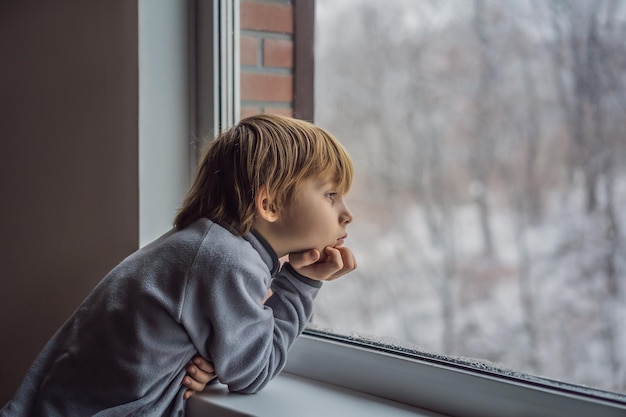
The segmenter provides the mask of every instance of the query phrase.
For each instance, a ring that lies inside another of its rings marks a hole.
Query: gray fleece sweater
[[[279,373],[285,364],[289,347],[302,332],[312,313],[312,304],[321,284],[298,274],[286,263],[280,272],[277,256],[261,237],[252,233],[240,238],[205,218],[182,230],[171,231],[128,257],[106,276],[47,344],[31,366],[14,398],[0,410],[0,417],[43,416],[183,416],[185,407],[182,382],[188,362],[197,352],[213,363],[218,379],[233,391],[253,394]],[[262,305],[270,284],[274,294]]]

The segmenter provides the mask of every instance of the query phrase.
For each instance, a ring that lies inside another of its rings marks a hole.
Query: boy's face
[[[315,248],[324,254],[323,249],[328,246],[333,247],[342,246],[347,235],[347,226],[352,220],[352,214],[348,208],[344,199],[344,195],[340,193],[332,175],[324,175],[311,177],[303,181],[297,189],[295,199],[291,202],[281,211],[278,219],[274,226],[280,241],[278,244],[285,253],[293,253]]]

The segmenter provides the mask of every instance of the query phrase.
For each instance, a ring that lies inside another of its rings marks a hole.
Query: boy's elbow
[[[242,394],[254,394],[262,390],[269,382],[272,378],[259,378],[248,385],[244,386],[238,386],[238,384],[229,384],[228,387],[229,391],[232,392]]]
[[[286,361],[286,355],[284,351],[280,356],[274,354],[270,355],[269,360],[259,361],[256,362],[256,366],[250,365],[239,369],[239,372],[235,373],[231,372],[230,375],[227,371],[222,374],[223,380],[222,382],[226,384],[230,392],[245,394],[253,394],[258,392],[264,388],[270,381],[280,373],[284,366]]]
[[[242,394],[246,395],[255,394],[260,391],[263,387],[251,387],[232,389],[234,388],[229,387],[229,391],[233,393]]]

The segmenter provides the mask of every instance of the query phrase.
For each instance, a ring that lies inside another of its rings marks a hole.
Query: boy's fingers
[[[303,275],[315,280],[326,281],[330,281],[340,277],[356,268],[356,263],[355,258],[352,252],[349,248],[341,246],[337,247],[328,246],[324,248],[322,253],[315,249],[297,253],[290,254],[289,261],[294,268]]]
[[[205,385],[215,376],[214,372],[210,371],[208,372],[199,368],[196,365],[192,364],[186,368],[188,374],[187,376],[200,384]],[[203,389],[204,387],[200,388]]]
[[[356,267],[356,260],[351,250],[344,247],[335,248],[340,255],[341,259],[341,266],[332,276],[327,279],[327,281],[331,281],[336,279],[355,269]]]
[[[327,256],[326,263],[331,266],[337,270],[343,269],[344,264],[341,253],[338,248],[326,247],[324,250]]]
[[[193,359],[193,363],[201,370],[208,373],[213,373],[214,375],[214,368],[212,364],[201,356],[200,355],[196,355]]]
[[[182,384],[188,388],[182,397],[186,400],[193,396],[195,392],[200,392],[206,387],[207,383],[215,377],[215,373],[213,365],[208,361],[198,354],[192,359],[192,363],[188,365],[186,369],[187,373],[183,379]]]
[[[357,266],[356,259],[353,253],[349,248],[345,247],[338,247],[340,248],[336,248],[340,251],[343,261],[344,265],[344,269],[352,270],[356,269]]]
[[[196,380],[195,380],[188,376],[185,376],[183,379],[182,384],[188,388],[187,392],[191,391],[195,392],[199,392],[203,390],[205,388],[206,384],[207,383],[202,383]]]
[[[324,249],[325,258],[324,261],[311,266],[310,268],[314,275],[315,279],[326,281],[331,279],[334,275],[343,268],[343,261],[340,252],[334,248],[328,247]]]

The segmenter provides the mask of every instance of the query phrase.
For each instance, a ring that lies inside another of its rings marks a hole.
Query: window
[[[312,327],[361,339],[374,335],[378,343],[416,347],[420,351],[475,358],[524,373],[626,394],[626,211],[626,125],[623,117],[626,104],[626,55],[623,39],[626,28],[626,4],[602,0],[591,2],[507,0],[441,1],[377,0],[343,1],[317,0],[315,122],[338,136],[347,147],[356,164],[357,178],[349,199],[355,217],[347,244],[354,249],[360,266],[350,277],[326,285],[319,298]]]
[[[402,413],[426,409],[450,415],[619,416],[626,410],[626,396],[570,384],[584,382],[568,376],[548,375],[571,383],[549,381],[519,372],[547,375],[526,366],[531,339],[526,332],[522,299],[531,302],[539,335],[543,351],[559,351],[563,339],[546,339],[543,313],[561,311],[562,304],[544,305],[547,296],[558,294],[562,302],[569,300],[557,288],[570,279],[544,258],[531,258],[553,243],[536,247],[556,214],[548,211],[536,223],[526,223],[528,206],[515,206],[517,174],[529,151],[526,137],[547,130],[548,143],[535,142],[537,179],[554,187],[541,192],[560,190],[548,158],[565,145],[557,127],[564,115],[554,102],[545,71],[545,54],[535,58],[538,48],[518,33],[527,34],[536,42],[544,32],[535,27],[535,8],[549,17],[547,6],[508,1],[499,9],[499,3],[350,0],[317,0],[315,121],[338,136],[354,156],[359,175],[349,198],[357,221],[351,226],[350,246],[356,251],[361,266],[349,277],[326,285],[319,298],[313,323],[293,347],[284,373],[258,396],[231,396],[220,390],[192,398],[190,416],[218,412],[236,415],[280,415],[288,410],[315,415],[335,412],[363,395],[372,395],[358,404],[367,408],[374,397]],[[313,10],[313,1],[247,0],[241,2],[241,113],[274,112],[310,119],[313,112],[302,92],[309,90],[311,74],[298,61],[307,51],[299,20]],[[266,59],[265,53],[274,48],[284,51],[294,47],[295,69],[289,59]],[[523,282],[519,270],[520,249],[527,248],[530,262]],[[481,203],[492,213],[485,217],[492,237],[482,241]],[[321,386],[336,394],[306,401]],[[259,95],[258,85],[272,85],[271,94]],[[511,235],[534,241],[503,240],[503,230]],[[571,287],[577,297],[589,287]],[[559,280],[540,280],[556,271]],[[547,195],[538,198],[546,210]],[[599,346],[601,340],[580,338]],[[507,49],[517,35],[516,48]],[[511,127],[504,130],[503,114]],[[197,81],[208,72],[198,70]],[[332,403],[344,395],[347,402]],[[528,348],[521,353],[516,343]],[[567,85],[568,75],[560,74]]]

